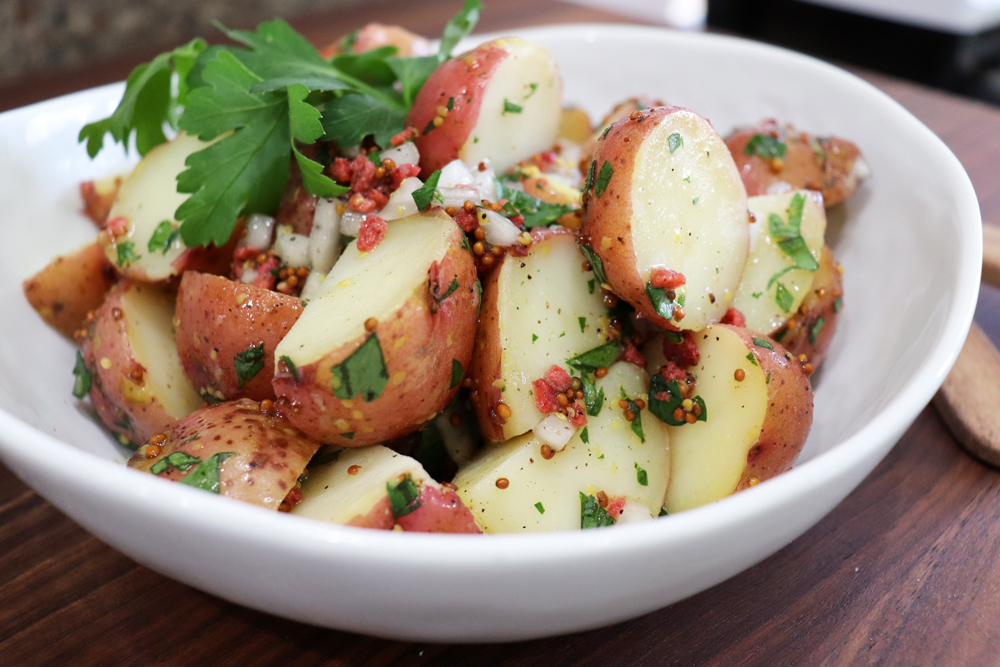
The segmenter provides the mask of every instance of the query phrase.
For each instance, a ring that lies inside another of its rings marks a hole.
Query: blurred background
[[[574,20],[580,20],[579,5],[588,8],[587,20],[612,20],[622,16],[685,30],[714,30],[738,34],[796,49],[831,61],[858,66],[1000,104],[1000,0],[538,0],[536,15],[519,17],[504,11],[504,0],[490,0],[480,30],[538,23],[541,17],[558,18],[560,7],[577,4]],[[316,43],[326,43],[380,16],[380,5],[405,3],[413,11],[414,26],[441,25],[457,9],[459,0],[103,0],[0,0],[0,111],[38,100],[39,90],[48,96],[125,78],[133,66],[166,49],[200,35],[216,42],[221,37],[211,24],[215,19],[233,27],[249,27],[276,16],[284,17]]]

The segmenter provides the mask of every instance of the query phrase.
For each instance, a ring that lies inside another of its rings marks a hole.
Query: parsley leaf
[[[264,367],[265,363],[264,358],[264,344],[261,343],[235,355],[234,361],[239,387],[243,387],[247,383],[253,379]]]
[[[593,184],[596,166],[596,160],[592,160],[589,167],[588,171],[586,175],[583,191],[584,192],[588,191],[592,186]]]
[[[674,411],[682,405],[684,398],[677,380],[667,380],[660,375],[652,375],[650,383],[650,388],[648,396],[648,410],[666,424],[674,426],[683,426],[688,422],[683,418],[679,420],[674,418]],[[697,417],[698,421],[707,421],[707,408],[701,396],[696,396],[691,400],[699,405],[701,412]],[[666,399],[661,399],[656,397],[664,393],[668,394]]]
[[[299,382],[300,380],[296,364],[292,360],[289,356],[283,355],[278,358],[283,362],[284,362],[289,371],[292,375],[295,382]]]
[[[627,399],[628,409],[635,415],[631,423],[631,429],[639,438],[642,443],[645,443],[645,439],[641,419],[641,413],[637,404],[630,399]]]
[[[122,100],[110,117],[84,126],[79,133],[78,141],[87,143],[89,157],[93,158],[102,150],[104,135],[110,133],[113,139],[128,149],[130,137],[134,134],[136,139],[136,147],[140,155],[145,155],[154,147],[165,142],[164,125],[176,126],[176,118],[180,107],[186,103],[188,87],[186,79],[198,56],[206,47],[205,40],[197,38],[185,45],[159,55],[150,62],[139,65],[129,75]],[[176,94],[172,93],[172,82],[176,73],[177,83]]]
[[[595,194],[599,199],[605,191],[614,173],[614,169],[610,162],[605,161],[597,174],[594,186],[595,190]]]
[[[405,110],[392,106],[385,105],[383,101],[374,98],[366,94],[346,94],[326,102],[323,106],[321,121],[326,140],[335,142],[343,148],[359,145],[366,136],[371,135],[377,144],[383,148],[389,146],[391,138],[404,129],[406,114]]]
[[[823,327],[825,323],[825,319],[822,316],[816,319],[814,324],[809,331],[809,341],[811,345],[816,345],[818,336]]]
[[[117,256],[116,258],[116,262],[119,268],[136,261],[140,258],[134,253],[134,243],[131,241],[125,241],[117,244],[116,249]]]
[[[768,216],[769,234],[777,241],[779,246],[795,263],[795,267],[808,271],[817,271],[819,264],[810,252],[801,234],[801,222],[805,198],[801,192],[794,194],[787,211],[789,219],[787,226],[779,216],[773,213]]]
[[[580,247],[587,260],[590,264],[596,278],[600,284],[607,284],[606,274],[605,274],[603,262],[600,257],[596,254],[588,244],[582,244]]]
[[[752,340],[754,346],[774,351],[773,345],[768,341],[764,339],[753,337]]]
[[[436,170],[431,174],[423,185],[412,193],[412,197],[418,209],[422,211],[426,209],[435,197],[441,198],[440,192],[436,189],[441,175],[441,170]]]
[[[157,226],[148,243],[148,249],[150,253],[159,252],[166,255],[174,244],[180,237],[180,231],[175,229],[170,220],[164,220]]]
[[[450,390],[458,386],[462,381],[464,374],[464,370],[461,363],[457,359],[453,359],[452,364],[452,373],[449,388]]]
[[[647,282],[646,287],[646,292],[656,313],[667,320],[673,319],[674,311],[678,304],[667,296],[667,288],[657,288],[653,286],[652,282]]]
[[[597,528],[601,527],[612,526],[616,523],[615,519],[610,516],[605,509],[598,504],[596,498],[592,495],[586,495],[580,491],[581,511],[581,529]]]
[[[752,365],[757,366],[759,365],[757,361],[752,352],[748,352],[746,357],[747,359]]]
[[[546,203],[520,190],[506,187],[500,180],[495,180],[495,186],[499,199],[507,199],[510,207],[524,217],[524,229],[550,225],[562,216],[575,210],[573,206]]]
[[[81,399],[88,395],[90,391],[92,383],[92,377],[86,365],[81,351],[77,349],[76,358],[76,362],[73,370],[73,374],[75,378],[72,393],[74,397]]]
[[[594,380],[590,379],[587,375],[582,375],[581,380],[584,395],[584,399],[587,416],[597,416],[601,411],[605,397],[603,388],[598,389]]]
[[[182,479],[179,483],[214,493],[219,494],[221,489],[220,476],[220,469],[223,462],[230,457],[236,455],[236,452],[218,452],[204,461],[196,468]]]
[[[451,459],[445,446],[443,436],[435,423],[431,420],[420,432],[419,441],[413,449],[411,455],[415,459],[421,464],[429,475],[436,480],[444,480],[448,472],[449,463]]]
[[[324,128],[320,121],[320,111],[304,101],[309,93],[308,89],[300,84],[295,84],[288,87],[287,94],[290,130],[292,140],[290,147],[300,168],[305,188],[311,194],[325,198],[333,198],[350,191],[349,187],[339,185],[330,178],[322,174],[322,165],[304,156],[296,147],[295,141],[311,144],[324,134]]]
[[[635,467],[637,475],[637,481],[640,486],[648,486],[648,475],[646,470],[639,466],[638,462],[635,462]]]
[[[420,507],[422,503],[419,499],[419,489],[413,481],[411,475],[406,475],[404,479],[394,485],[391,481],[386,484],[392,515],[397,519],[411,513]]]
[[[377,335],[373,333],[365,342],[342,362],[331,368],[332,375],[330,382],[335,397],[343,399],[352,399],[360,393],[365,403],[375,401],[383,392],[388,382],[389,376]]]
[[[538,502],[533,505],[540,514],[544,514],[545,510],[542,502]]]
[[[520,114],[523,110],[523,106],[510,102],[508,99],[504,98],[503,114],[511,113],[515,113]]]
[[[194,466],[201,463],[201,459],[182,451],[176,451],[157,462],[150,468],[150,472],[155,475],[159,475],[166,471],[171,467],[181,471],[185,471]]]
[[[779,139],[768,134],[758,133],[753,135],[743,150],[743,153],[748,156],[752,156],[755,154],[764,159],[770,159],[775,158],[784,159],[787,148],[786,144]]]
[[[589,426],[584,426],[580,434],[581,441],[585,444],[589,444]]]
[[[841,310],[843,303],[842,297],[838,297],[834,300],[833,307],[833,311],[836,315]]]
[[[451,53],[460,40],[469,34],[473,30],[479,19],[483,6],[479,0],[466,0],[461,11],[446,24],[441,40],[437,57],[439,62],[443,62],[451,57]]]
[[[679,133],[672,133],[668,138],[668,145],[669,151],[672,156],[676,149],[683,146],[683,139]]]
[[[581,332],[585,332],[586,326],[586,317],[578,317],[578,321],[580,326]]]
[[[575,356],[565,361],[571,367],[583,371],[593,371],[601,367],[606,367],[610,366],[618,355],[620,350],[619,344],[615,341],[611,341]]]
[[[778,282],[777,285],[775,295],[775,300],[778,305],[784,312],[788,313],[793,303],[794,299],[791,293],[782,283]]]

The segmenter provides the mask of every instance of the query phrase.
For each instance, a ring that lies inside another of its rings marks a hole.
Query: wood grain
[[[307,626],[241,608],[162,577],[133,562],[88,535],[0,467],[0,665],[285,665],[726,665],[988,665],[1000,660],[1000,475],[962,453],[935,411],[928,408],[863,484],[818,525],[776,555],[732,579],[680,603],[629,622],[590,632],[514,644],[453,646],[390,642]],[[1000,111],[888,78],[865,74],[941,135],[970,171],[986,220],[1000,220]],[[437,0],[370,7],[353,14],[318,15],[298,23],[315,42],[323,43],[376,17],[434,35],[457,2]],[[540,0],[491,2],[482,22],[483,31],[547,22],[605,19],[597,12]],[[29,84],[13,98],[0,88],[0,105],[25,103],[123,76],[135,62],[123,62],[81,74],[76,80]],[[981,320],[986,334],[1000,341],[1000,318],[988,314]],[[595,562],[595,574],[614,566]]]

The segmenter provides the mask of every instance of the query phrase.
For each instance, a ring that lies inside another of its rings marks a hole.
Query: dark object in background
[[[708,26],[801,51],[825,59],[850,63],[888,74],[1000,104],[1000,26],[972,34],[962,34],[905,24],[816,5],[798,0],[709,0]]]

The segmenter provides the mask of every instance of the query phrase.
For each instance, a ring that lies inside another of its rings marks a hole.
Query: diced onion
[[[247,219],[245,227],[246,231],[246,235],[240,240],[238,245],[242,247],[249,247],[264,250],[270,247],[276,219],[271,216],[257,214],[253,214]]]
[[[240,277],[240,281],[245,284],[252,284],[256,279],[258,275],[257,269],[247,268],[243,270],[243,271]]]
[[[309,236],[284,230],[292,228],[288,227],[279,229],[274,246],[274,252],[282,259],[284,264],[293,267],[308,266],[309,260]]]
[[[457,412],[461,414],[461,410],[454,410],[448,409],[435,419],[435,424],[441,434],[445,448],[453,461],[460,466],[470,459],[475,451],[477,439],[473,436],[465,425],[471,421],[467,418],[463,419],[462,425],[456,426],[450,422],[451,415]]]
[[[336,200],[322,199],[317,200],[313,221],[313,226],[309,239],[309,246],[308,251],[311,270],[325,274],[330,271],[341,253],[340,236],[340,215],[337,211]]]
[[[384,160],[389,159],[393,160],[397,166],[406,164],[417,165],[419,162],[420,155],[415,143],[408,141],[399,146],[379,153],[380,157]]]
[[[378,215],[387,221],[401,218],[418,213],[416,203],[413,198],[412,193],[420,188],[423,183],[418,177],[408,177],[401,182],[400,187],[391,194],[388,201]]]
[[[359,234],[360,228],[366,217],[366,214],[351,210],[347,210],[342,214],[340,222],[340,233],[347,236],[355,237]]]
[[[572,438],[577,430],[567,421],[554,414],[548,416],[536,425],[533,431],[536,436],[555,451],[561,451]]]
[[[495,173],[491,167],[487,167],[484,171],[479,171],[478,168],[472,170],[472,185],[476,187],[479,191],[479,199],[483,199],[491,201],[495,201],[498,199],[496,190],[495,177]]]
[[[313,270],[308,276],[303,286],[300,297],[305,300],[315,298],[320,292],[327,275]]]
[[[470,184],[473,182],[473,176],[467,165],[459,159],[455,159],[442,168],[438,184],[438,188],[447,188]]]
[[[481,203],[483,198],[478,188],[470,186],[458,186],[456,187],[442,187],[438,188],[443,198],[441,205],[446,208],[451,207],[461,208],[465,201],[470,201],[477,205]]]
[[[653,520],[653,515],[650,509],[640,503],[630,501],[626,501],[624,506],[616,521],[616,525]]]
[[[478,219],[485,234],[485,240],[492,245],[499,246],[511,246],[516,242],[521,233],[520,229],[506,218],[496,212],[481,208],[477,210]]]

